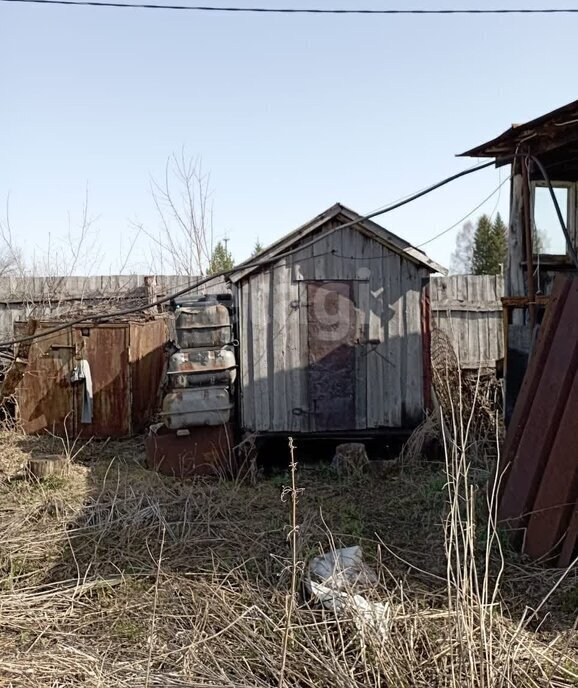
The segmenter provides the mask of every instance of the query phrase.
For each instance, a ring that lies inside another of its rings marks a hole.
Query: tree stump
[[[67,474],[68,462],[66,458],[60,455],[39,455],[29,459],[27,463],[26,471],[28,479],[34,481],[40,481],[52,476],[64,476]]]
[[[331,464],[332,469],[340,476],[352,476],[366,472],[369,466],[369,460],[364,443],[351,443],[339,444],[336,448],[336,452]]]

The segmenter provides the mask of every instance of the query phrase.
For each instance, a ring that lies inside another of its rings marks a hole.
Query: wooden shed
[[[367,220],[338,203],[236,269],[231,278],[238,319],[240,377],[239,390],[240,424],[243,431],[264,434],[284,433],[369,435],[412,428],[422,419],[428,395],[428,319],[424,317],[424,289],[431,273],[445,271],[420,251],[371,220]]]

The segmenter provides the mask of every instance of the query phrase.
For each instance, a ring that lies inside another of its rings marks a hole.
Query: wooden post
[[[529,168],[524,158],[521,163],[523,182],[522,190],[523,194],[523,211],[524,233],[524,239],[526,258],[527,294],[529,301],[530,330],[533,331],[536,320],[535,295],[533,257],[532,222],[531,218],[529,176]]]
[[[51,476],[63,476],[67,474],[68,462],[64,456],[60,455],[39,455],[28,460],[26,468],[27,475],[29,480],[36,481],[43,480]]]
[[[146,293],[147,302],[150,304],[154,304],[157,299],[157,280],[155,275],[151,276],[145,276],[144,280]]]
[[[522,297],[526,295],[522,265],[523,259],[523,193],[524,179],[520,173],[516,172],[512,181],[510,203],[510,217],[508,237],[508,251],[504,295],[508,297]],[[523,324],[523,312],[519,310],[513,312],[513,324]]]

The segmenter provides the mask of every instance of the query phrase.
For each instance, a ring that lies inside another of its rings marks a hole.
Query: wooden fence
[[[74,276],[62,277],[0,277],[0,340],[10,339],[14,332],[14,322],[32,317],[39,319],[57,318],[80,313],[106,312],[134,306],[143,305],[150,301],[175,292],[198,281],[197,277],[181,276],[108,275],[87,277]],[[200,291],[211,293],[228,290],[223,279],[217,279],[202,287]]]
[[[13,334],[15,321],[33,316],[39,319],[59,317],[74,313],[107,310],[146,303],[148,298],[164,296],[196,282],[198,278],[183,276],[153,276],[155,285],[151,286],[150,277],[142,275],[109,275],[88,277],[28,277],[24,278],[0,277],[0,339],[9,339]],[[499,276],[458,276],[432,277],[430,283],[430,298],[433,328],[438,328],[446,334],[464,369],[476,369],[481,366],[492,368],[504,354],[501,298],[503,294],[503,278]],[[201,290],[210,293],[228,290],[224,280],[219,279],[204,286]]]
[[[496,361],[504,357],[503,319],[501,299],[503,295],[504,285],[503,277],[488,275],[454,275],[446,277],[432,277],[430,283],[430,298],[432,322],[432,328],[438,328],[446,334],[457,356],[462,369],[495,368]]]

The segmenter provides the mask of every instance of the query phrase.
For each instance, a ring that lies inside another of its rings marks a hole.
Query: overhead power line
[[[241,7],[233,6],[179,5],[140,3],[129,3],[108,1],[78,0],[0,0],[1,2],[42,4],[47,5],[63,5],[139,9],[170,10],[223,13],[289,14],[334,15],[511,15],[578,14],[578,8],[478,8],[402,9],[320,8],[304,8]]]
[[[465,221],[478,210],[497,193],[499,192],[506,182],[510,181],[510,177],[507,177],[486,197],[468,213],[453,224],[425,241],[417,245],[416,248],[421,248],[429,244],[453,230],[460,224]]]

